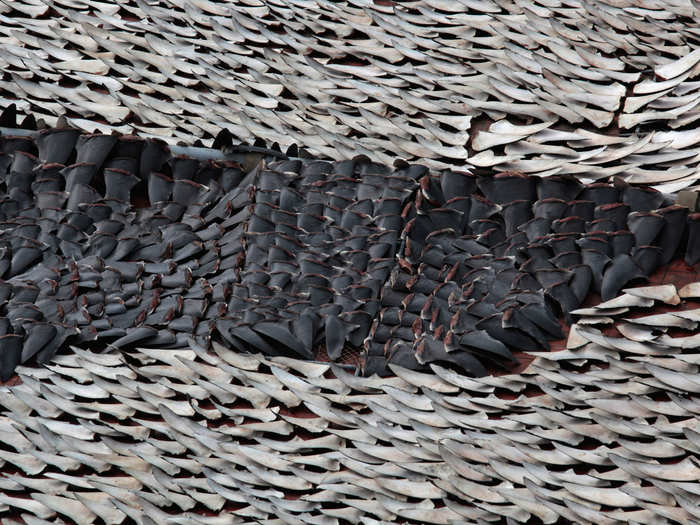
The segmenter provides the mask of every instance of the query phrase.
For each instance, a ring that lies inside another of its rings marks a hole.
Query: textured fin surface
[[[89,2],[6,2],[0,33],[3,76],[0,87],[0,123],[8,127],[29,113],[52,127],[62,120],[88,131],[136,133],[177,143],[200,141],[224,149],[239,141],[277,143],[277,151],[300,147],[325,158],[351,158],[359,154],[390,165],[395,159],[420,160],[434,167],[459,166],[476,169],[513,170],[542,175],[571,175],[590,180],[619,176],[632,183],[649,184],[671,191],[696,184],[698,168],[698,89],[700,12],[695,2],[608,2],[601,0],[563,6],[556,2],[443,1],[334,3],[324,0],[305,2],[231,2],[121,2],[118,7]]]
[[[471,379],[434,363],[427,374],[389,364],[395,377],[359,377],[334,364],[234,352],[216,344],[213,352],[192,341],[187,348],[98,353],[76,349],[76,354],[58,356],[45,368],[19,367],[22,384],[0,391],[0,431],[7,446],[0,456],[16,472],[3,478],[0,517],[27,513],[43,519],[89,523],[96,517],[118,524],[147,510],[153,522],[252,523],[284,517],[286,521],[332,523],[374,520],[443,523],[453,521],[507,523],[509,516],[519,522],[587,522],[595,518],[613,522],[693,522],[700,475],[700,439],[696,422],[700,408],[698,302],[680,301],[673,285],[630,289],[610,302],[578,311],[565,351],[537,353],[523,373]],[[662,315],[687,321],[672,338],[658,327]],[[264,330],[267,335],[282,340],[288,332]],[[420,353],[427,359],[440,350],[425,348]],[[481,334],[480,347],[494,346]]]
[[[420,164],[385,166],[362,156],[335,162],[306,158],[290,158],[275,149],[241,146],[222,162],[174,154],[160,141],[129,136],[82,134],[71,128],[52,128],[22,140],[0,136],[6,158],[5,192],[0,203],[0,267],[3,332],[24,342],[19,357],[8,354],[2,364],[3,377],[10,377],[14,366],[31,358],[43,362],[70,345],[99,343],[116,347],[185,347],[190,336],[206,346],[213,339],[246,351],[310,358],[323,354],[333,360],[371,363],[363,371],[389,373],[388,363],[425,371],[435,362],[476,376],[512,366],[514,352],[543,350],[561,334],[555,320],[562,315],[567,322],[592,290],[606,299],[652,274],[663,261],[681,254],[692,263],[697,251],[697,214],[688,214],[657,190],[599,182],[587,185],[564,176],[545,179],[514,172],[483,176],[450,170],[435,172]],[[505,347],[469,343],[469,333],[479,329]],[[82,158],[91,162],[62,165]]]

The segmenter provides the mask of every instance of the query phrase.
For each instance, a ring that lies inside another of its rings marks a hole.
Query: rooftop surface
[[[4,523],[476,523],[700,523],[700,430],[697,425],[700,301],[700,215],[698,210],[700,13],[695,2],[357,1],[103,2],[0,2],[0,381],[0,520]]]

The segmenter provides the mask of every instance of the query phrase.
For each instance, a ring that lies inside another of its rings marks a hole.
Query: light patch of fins
[[[218,149],[227,145],[217,138],[219,123],[226,121],[229,135],[249,142],[261,137],[286,147],[297,141],[317,156],[350,158],[359,153],[389,165],[397,158],[425,161],[432,167],[491,167],[499,171],[514,169],[542,176],[565,173],[590,180],[620,176],[633,183],[650,184],[671,193],[697,182],[697,107],[695,79],[698,70],[697,7],[692,3],[667,3],[649,8],[631,4],[611,6],[603,2],[569,8],[565,25],[555,7],[543,4],[523,15],[518,5],[475,2],[464,5],[432,0],[419,13],[390,6],[372,3],[358,19],[354,7],[318,4],[319,22],[309,34],[294,29],[279,35],[275,29],[288,23],[304,25],[308,13],[300,6],[233,6],[234,25],[222,24],[217,18],[231,13],[209,1],[163,11],[159,6],[130,6],[137,15],[154,23],[141,29],[142,47],[134,48],[129,16],[111,7],[82,12],[82,23],[75,26],[72,8],[58,6],[51,12],[60,29],[48,39],[32,28],[47,25],[47,7],[20,1],[18,10],[5,13],[8,22],[0,37],[11,43],[6,59],[15,69],[0,90],[4,109],[0,121],[2,127],[35,127],[38,121],[53,126],[70,114],[72,125],[89,131],[139,133],[171,142],[202,140]],[[201,101],[190,79],[207,75],[208,97]],[[180,57],[171,41],[173,35],[188,39],[190,48]],[[104,85],[107,91],[76,99],[75,89],[86,92],[94,84]],[[172,24],[172,15],[189,23],[185,31]],[[329,30],[339,37],[332,45],[323,38]],[[489,35],[472,36],[485,25],[493,29]],[[18,116],[36,111],[36,118],[18,122]],[[362,40],[348,38],[354,29],[363,32]],[[229,117],[231,110],[242,113],[234,122]],[[322,115],[312,109],[320,104],[327,108]],[[402,63],[408,59],[416,68],[407,70]],[[352,57],[362,57],[362,63],[346,63]],[[383,112],[387,105],[397,109],[396,114]],[[62,149],[45,151],[60,158]],[[463,17],[466,8],[478,18]],[[34,72],[42,69],[52,82]],[[477,152],[470,157],[467,143]],[[650,33],[659,40],[647,42]],[[72,85],[62,85],[68,75]]]
[[[212,351],[191,340],[189,350],[148,349],[93,354],[86,350],[58,358],[46,369],[19,367],[22,384],[0,391],[0,436],[7,445],[0,458],[16,472],[0,480],[0,512],[27,516],[27,523],[64,522],[91,523],[96,515],[115,525],[146,511],[155,522],[248,523],[284,518],[288,521],[336,523],[340,520],[415,520],[432,523],[504,519],[581,522],[597,519],[651,523],[670,518],[679,522],[693,522],[699,472],[700,434],[692,424],[698,412],[700,343],[693,325],[680,323],[678,329],[689,335],[666,334],[662,326],[644,324],[667,314],[692,323],[696,316],[671,285],[630,288],[615,299],[573,313],[577,319],[592,319],[591,324],[573,324],[567,351],[533,353],[534,361],[522,373],[473,378],[433,363],[428,373],[390,365],[395,376],[358,377],[339,365],[256,354],[239,354],[217,344]],[[600,318],[610,318],[618,333],[601,332]],[[629,319],[630,308],[646,315]],[[286,497],[301,490],[299,499]]]

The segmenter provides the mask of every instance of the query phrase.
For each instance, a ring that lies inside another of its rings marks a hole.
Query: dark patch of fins
[[[114,135],[84,134],[68,127],[41,130],[36,139],[2,137],[2,176],[7,190],[0,200],[0,337],[7,338],[0,371],[7,378],[18,364],[32,359],[43,363],[71,343],[98,341],[109,347],[151,346],[180,347],[191,337],[204,344],[216,336],[241,350],[316,359],[322,349],[332,361],[363,350],[365,373],[386,373],[388,362],[422,370],[437,362],[475,376],[514,363],[514,352],[540,349],[563,335],[557,317],[568,319],[592,289],[608,300],[635,279],[643,279],[681,253],[689,265],[700,261],[700,219],[653,190],[601,183],[586,186],[571,177],[536,178],[509,172],[483,178],[453,170],[431,175],[425,167],[398,162],[393,168],[360,157],[335,163],[299,157],[301,150],[266,149],[264,144],[233,146],[230,133],[218,137],[216,146],[232,153],[232,160],[218,163],[173,156],[162,141]],[[0,121],[17,121],[11,107],[0,114]]]

